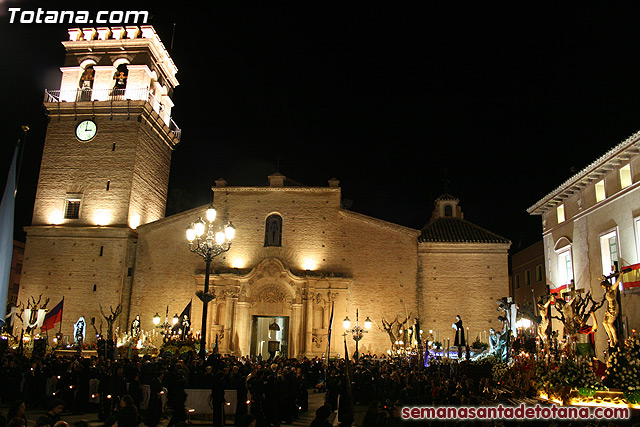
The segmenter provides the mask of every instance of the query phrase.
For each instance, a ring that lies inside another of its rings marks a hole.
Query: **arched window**
[[[265,227],[265,239],[264,246],[281,246],[282,223],[282,219],[280,215],[276,214],[273,214],[267,217]]]
[[[444,206],[444,216],[447,217],[452,217],[453,215],[452,209],[452,205],[448,204]]]

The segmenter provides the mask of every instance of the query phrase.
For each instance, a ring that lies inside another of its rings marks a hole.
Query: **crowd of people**
[[[16,412],[24,419],[27,410],[39,407],[47,410],[48,417],[37,421],[36,427],[59,427],[61,409],[75,413],[97,412],[107,427],[135,427],[141,422],[150,427],[157,427],[165,408],[170,427],[187,422],[186,389],[210,389],[214,427],[224,424],[225,390],[235,390],[235,425],[274,426],[289,424],[309,408],[308,393],[314,389],[326,391],[326,403],[318,409],[313,426],[326,425],[326,419],[337,409],[340,425],[353,425],[353,405],[369,406],[364,422],[366,427],[394,425],[400,421],[400,408],[406,405],[421,404],[444,405],[480,405],[495,396],[495,386],[491,378],[491,370],[465,363],[434,363],[427,367],[417,363],[413,364],[365,356],[346,369],[344,360],[332,361],[326,370],[321,359],[276,359],[264,361],[214,355],[205,360],[189,353],[169,358],[155,358],[117,359],[48,356],[31,360],[16,354],[9,354],[0,359],[0,398],[12,408],[5,421],[9,427],[21,427],[20,420],[14,420]],[[143,401],[143,389],[147,385],[148,402]]]

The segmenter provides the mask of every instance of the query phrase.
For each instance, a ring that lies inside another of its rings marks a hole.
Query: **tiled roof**
[[[445,243],[449,242],[456,243],[510,243],[509,240],[463,219],[457,218],[438,218],[428,223],[423,229],[419,238],[419,242],[438,242]]]
[[[458,201],[460,200],[456,197],[450,194],[446,193],[444,193],[436,199],[436,201],[440,201],[440,200],[444,201],[445,200]]]

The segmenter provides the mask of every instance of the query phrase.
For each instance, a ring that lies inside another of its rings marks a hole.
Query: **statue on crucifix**
[[[113,325],[118,317],[122,312],[122,304],[118,304],[115,310],[110,306],[111,315],[106,316],[100,304],[100,310],[102,315],[105,319],[107,323],[107,335],[106,340],[113,340]]]
[[[618,336],[615,326],[615,322],[619,314],[618,293],[619,285],[622,279],[622,274],[615,272],[611,275],[606,277],[602,277],[601,284],[605,292],[603,300],[608,301],[608,307],[603,320],[603,326],[609,338],[610,347],[615,347],[618,343]],[[614,277],[618,280],[613,281]]]

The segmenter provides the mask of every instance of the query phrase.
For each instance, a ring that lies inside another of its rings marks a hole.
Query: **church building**
[[[64,296],[63,335],[72,335],[73,324],[81,315],[86,319],[89,333],[111,306],[123,305],[118,322],[123,330],[139,315],[142,330],[152,330],[154,313],[179,313],[192,300],[191,327],[198,332],[202,323],[202,303],[194,294],[205,287],[205,261],[191,252],[184,231],[199,218],[206,217],[207,204],[165,218],[165,211],[171,155],[180,140],[180,131],[171,118],[173,89],[178,85],[176,67],[152,26],[70,29],[60,89],[47,91],[44,103],[49,119],[32,222],[27,231],[20,295],[24,299],[42,294],[55,304]],[[240,188],[219,178],[212,187],[212,202],[217,211],[216,225],[234,224],[236,234],[229,250],[213,259],[209,286],[216,296],[209,304],[206,321],[208,349],[217,341],[221,353],[265,356],[265,346],[274,329],[281,353],[290,357],[323,355],[327,348],[327,334],[333,310],[332,355],[344,354],[342,321],[348,316],[354,325],[357,310],[361,326],[368,317],[373,325],[359,343],[360,353],[385,354],[393,345],[382,323],[407,320],[408,328],[418,319],[425,338],[431,333],[445,345],[449,338],[453,346],[455,315],[460,315],[472,341],[491,328],[500,329],[495,301],[509,294],[507,263],[508,240],[465,220],[458,198],[445,193],[435,201],[433,212],[425,213],[426,224],[420,231],[342,208],[340,182],[334,177],[321,187],[306,186],[275,172],[261,185]]]

